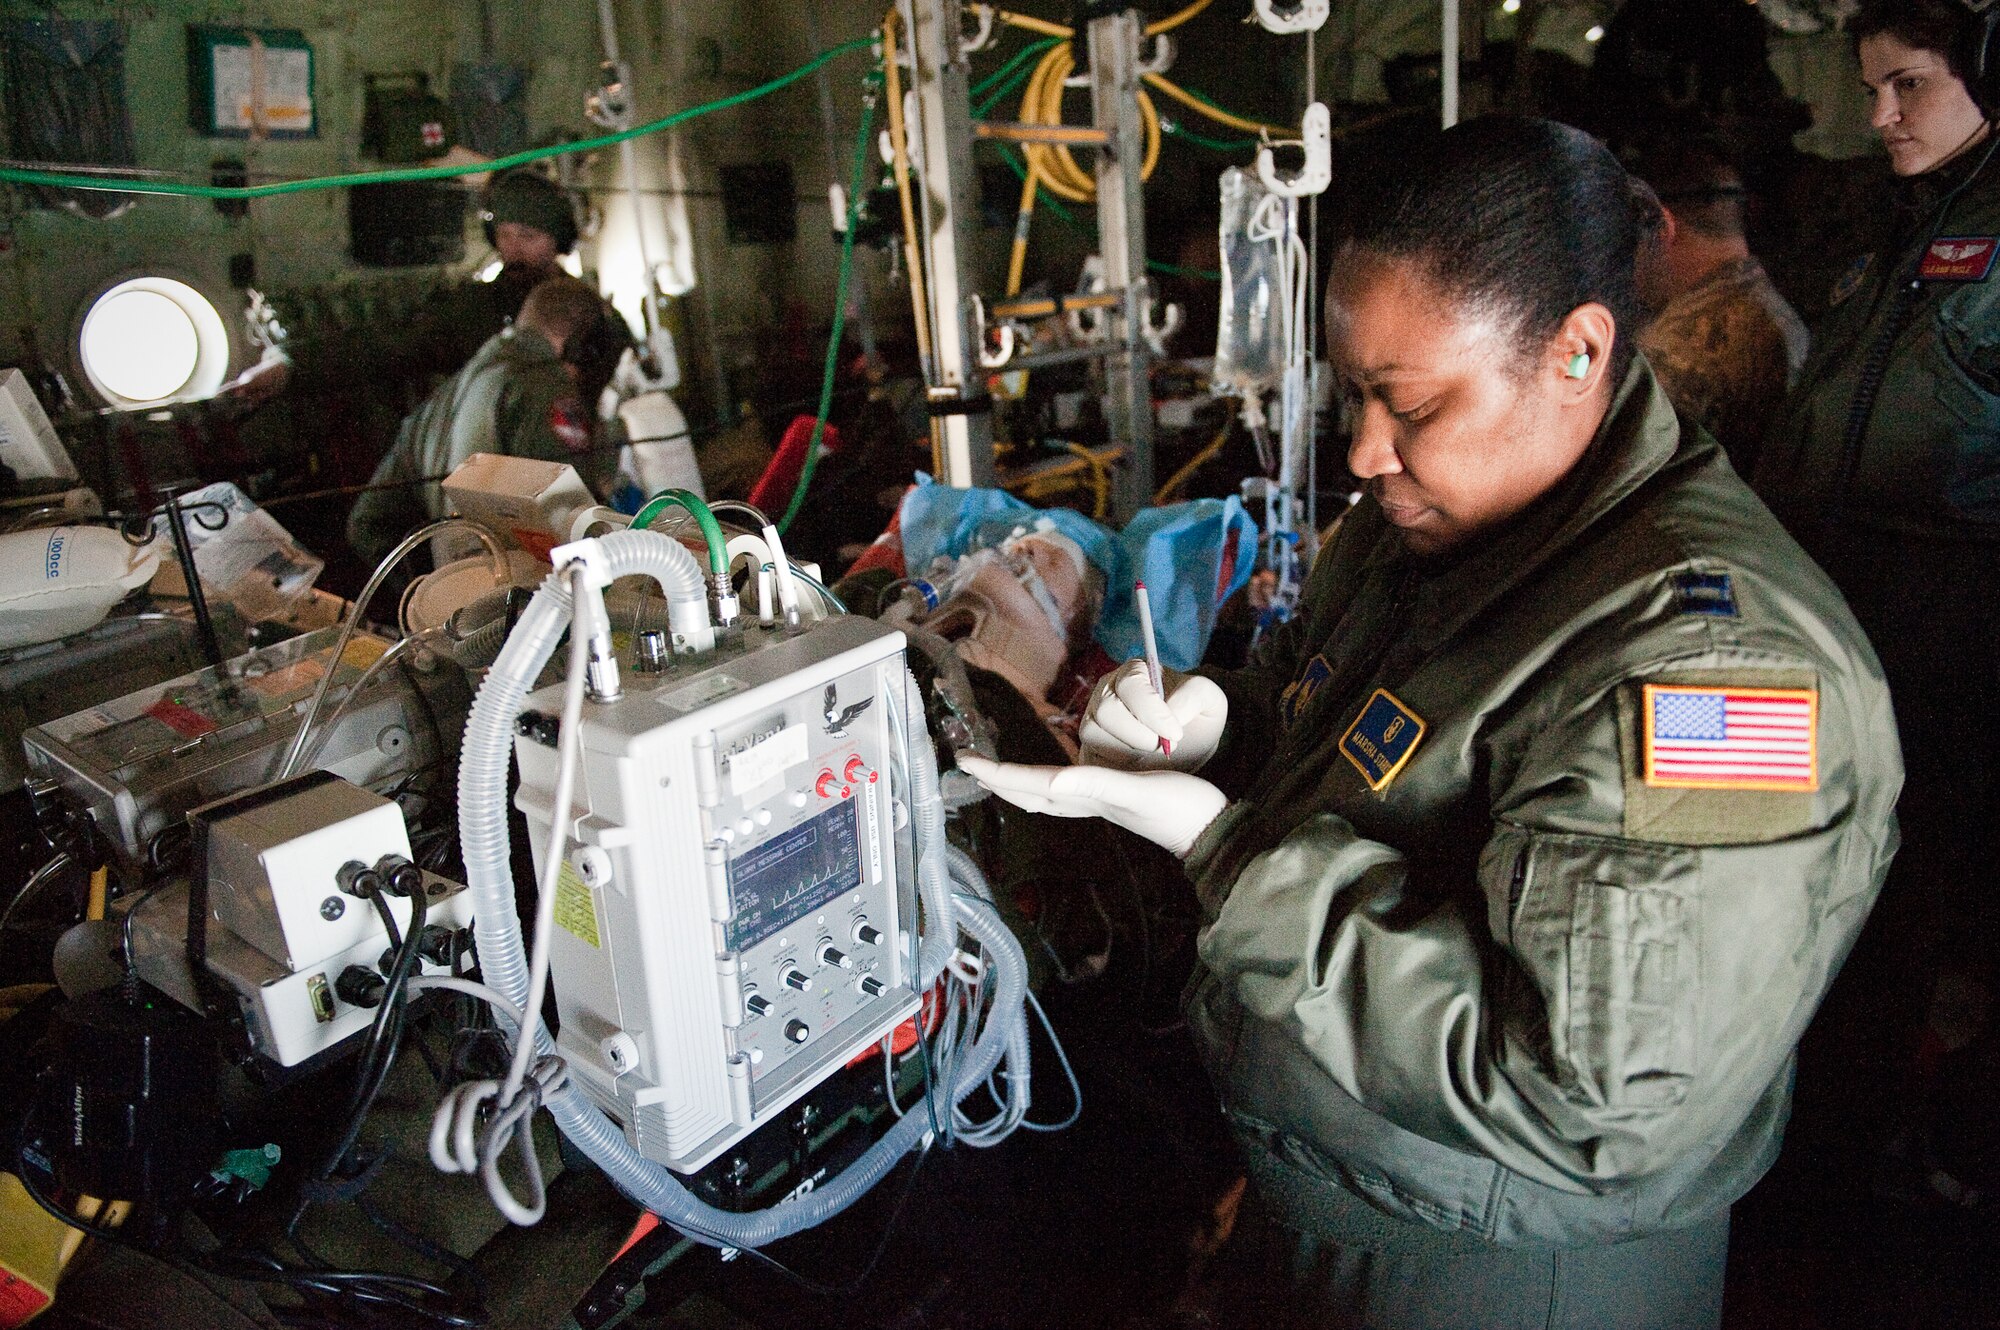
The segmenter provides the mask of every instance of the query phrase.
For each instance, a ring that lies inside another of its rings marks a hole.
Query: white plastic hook
[[[968,296],[975,326],[979,331],[978,360],[984,369],[998,369],[1006,365],[1014,355],[1017,341],[1016,328],[1011,322],[1004,321],[989,330],[983,301],[976,293]],[[988,351],[985,335],[988,331],[997,332],[999,340],[998,349]]]
[[[1318,30],[1327,20],[1329,13],[1329,0],[1254,0],[1254,14],[1259,25],[1272,33],[1287,34]]]
[[[1149,296],[1144,303],[1144,318],[1141,334],[1150,349],[1156,357],[1166,358],[1165,341],[1182,327],[1184,317],[1183,310],[1178,304],[1169,302],[1160,306]],[[1162,316],[1156,321],[1154,316],[1157,312]]]
[[[1171,34],[1167,33],[1153,34],[1154,52],[1151,60],[1141,60],[1135,68],[1135,77],[1143,77],[1149,74],[1163,75],[1171,68],[1176,51]]]
[[[1065,312],[1065,318],[1073,334],[1079,341],[1095,342],[1107,335],[1106,310],[1092,308],[1084,310],[1070,309]],[[1085,258],[1076,293],[1080,295],[1099,294],[1107,289],[1102,256],[1093,254]]]
[[[1305,163],[1301,170],[1288,176],[1281,176],[1275,168],[1273,149],[1267,145],[1259,150],[1256,162],[1258,176],[1265,188],[1273,194],[1295,199],[1321,194],[1331,181],[1331,137],[1330,114],[1324,103],[1314,102],[1307,110],[1303,119],[1302,132]]]
[[[995,9],[992,5],[981,3],[964,5],[960,17],[969,12],[977,19],[977,28],[969,37],[961,30],[961,52],[967,56],[984,51],[994,44]]]

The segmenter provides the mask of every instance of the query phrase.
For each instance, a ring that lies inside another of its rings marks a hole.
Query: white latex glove
[[[1184,858],[1200,835],[1228,802],[1215,786],[1195,776],[1173,771],[1130,772],[1089,765],[1063,767],[996,763],[969,753],[959,754],[958,767],[1001,798],[1025,810],[1060,817],[1098,817],[1117,824]]]
[[[1167,695],[1164,701],[1152,686],[1145,660],[1134,658],[1099,680],[1088,702],[1080,732],[1082,762],[1126,770],[1198,771],[1217,752],[1229,709],[1226,694],[1208,678],[1161,668]]]

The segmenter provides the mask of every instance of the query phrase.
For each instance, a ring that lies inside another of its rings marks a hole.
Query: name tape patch
[[[1817,690],[1645,685],[1643,692],[1643,780],[1654,787],[1785,791],[1811,791],[1817,789],[1816,746]]]
[[[1425,730],[1425,722],[1385,689],[1377,689],[1339,743],[1341,752],[1360,772],[1371,790],[1378,792],[1386,787],[1408,761]]]
[[[1985,281],[1993,268],[1996,256],[2000,254],[2000,237],[1950,237],[1936,239],[1930,243],[1920,264],[1919,277],[1923,279],[1974,282]]]

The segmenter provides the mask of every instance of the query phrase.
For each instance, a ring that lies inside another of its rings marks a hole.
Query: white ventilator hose
[[[461,843],[475,912],[475,934],[484,982],[511,1003],[524,1004],[530,979],[509,865],[506,789],[515,718],[570,618],[570,593],[554,573],[541,585],[477,693],[464,734],[459,789]],[[756,1248],[823,1222],[841,1212],[881,1180],[930,1130],[930,1114],[909,1112],[854,1163],[814,1191],[770,1209],[745,1213],[720,1210],[697,1199],[668,1169],[638,1154],[619,1127],[571,1083],[549,1095],[546,1105],[561,1131],[629,1197],[696,1240],[719,1247]],[[965,931],[985,952],[994,987],[990,1015],[972,1045],[961,1054],[948,1094],[953,1105],[982,1086],[1011,1048],[1025,1042],[1026,963],[1019,942],[989,906],[953,891],[948,877],[935,755],[918,705],[903,705],[919,880],[926,921],[918,958],[918,990],[928,989],[956,948],[957,930]],[[700,566],[679,542],[651,531],[621,531],[599,541],[609,576],[651,575],[663,588],[672,622],[698,611],[706,624],[706,589]],[[554,1054],[554,1044],[538,1021],[534,1036],[538,1051]],[[905,696],[918,696],[906,670]]]

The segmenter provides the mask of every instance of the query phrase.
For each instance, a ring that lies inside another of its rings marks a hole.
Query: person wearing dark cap
[[[1809,331],[1749,250],[1745,226],[1746,189],[1741,177],[1718,146],[1700,141],[1655,144],[1627,165],[1654,190],[1660,205],[1659,233],[1642,254],[1639,272],[1642,299],[1657,313],[1637,340],[1670,400],[1718,439],[1741,476],[1751,475],[1759,443],[1805,363],[1809,346]]]
[[[537,280],[553,275],[561,257],[572,250],[580,234],[572,205],[562,188],[531,169],[521,168],[497,175],[486,190],[482,210],[488,240],[503,263],[502,273],[512,270],[538,274]]]
[[[290,389],[317,389],[348,381],[454,374],[518,314],[532,289],[561,272],[560,259],[571,251],[580,235],[574,208],[564,188],[530,168],[519,168],[495,175],[479,197],[487,240],[501,264],[496,274],[456,282],[416,308],[388,337],[374,325],[321,336],[294,334],[282,350],[232,388],[232,394],[254,405]]]

